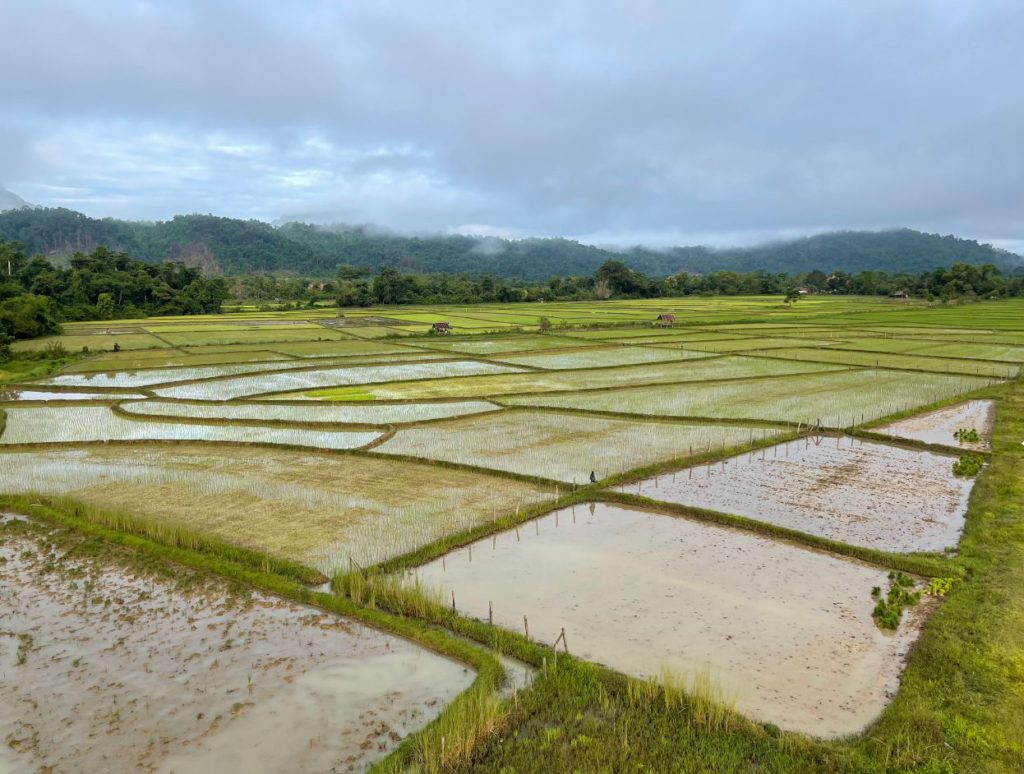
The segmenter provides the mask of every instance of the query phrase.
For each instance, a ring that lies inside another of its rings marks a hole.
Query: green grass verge
[[[956,586],[925,628],[908,665],[899,694],[875,727],[855,744],[888,771],[969,772],[1021,771],[1024,764],[1024,520],[1024,383],[1017,381],[1011,385],[997,409],[991,463],[979,476],[971,497],[965,532],[956,561],[966,573],[966,580]]]

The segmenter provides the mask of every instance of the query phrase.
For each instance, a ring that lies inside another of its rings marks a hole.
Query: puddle
[[[990,400],[972,400],[960,404],[925,413],[876,428],[874,432],[935,444],[985,451],[990,450],[990,440],[995,411],[995,402]],[[960,428],[978,430],[979,442],[959,442],[954,435]]]
[[[15,637],[0,637],[0,735],[14,770],[211,772],[360,771],[387,754],[404,737],[430,722],[473,678],[472,671],[409,642],[327,614],[262,595],[228,596],[226,585],[213,580],[200,591],[182,592],[171,582],[111,565],[44,553],[41,543],[19,535],[0,545],[0,630]],[[60,570],[42,571],[54,559]]]
[[[856,545],[896,552],[940,551],[957,546],[962,529],[973,479],[956,478],[952,473],[953,457],[846,438],[824,437],[798,440],[713,463],[619,487],[620,491],[640,494],[650,498],[744,516]]]
[[[522,632],[526,615],[531,638],[551,644],[564,628],[571,653],[639,677],[659,676],[664,666],[688,678],[706,670],[741,712],[784,728],[827,738],[860,732],[877,717],[898,688],[904,658],[924,619],[923,605],[906,616],[897,634],[881,633],[871,618],[873,586],[887,587],[887,572],[857,562],[735,530],[602,504],[559,511],[496,537],[484,539],[418,569],[425,583],[454,593],[458,610],[486,621],[491,602],[496,625]]]

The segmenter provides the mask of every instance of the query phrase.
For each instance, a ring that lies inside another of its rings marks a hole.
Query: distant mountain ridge
[[[16,194],[10,191],[4,187],[0,185],[0,211],[4,211],[8,210],[34,206]]]
[[[616,250],[587,245],[563,238],[506,239],[460,235],[405,236],[360,226],[322,226],[299,223],[273,224],[207,215],[182,215],[158,223],[92,218],[64,208],[21,208],[0,212],[0,241],[21,241],[30,253],[57,257],[105,245],[151,263],[173,260],[201,268],[208,274],[239,274],[259,272],[327,278],[343,263],[374,271],[385,264],[412,273],[444,272],[477,275],[488,274],[512,280],[543,281],[553,276],[590,275],[606,260],[618,260],[653,277],[685,272],[701,274],[724,270],[798,274],[816,269],[852,273],[867,270],[915,273],[945,267],[956,261],[972,264],[994,264],[1006,272],[1024,271],[1024,257],[974,241],[905,229],[882,231],[842,231],[743,248],[676,247],[663,250],[641,247]]]

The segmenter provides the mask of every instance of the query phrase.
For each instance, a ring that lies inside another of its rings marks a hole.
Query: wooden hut
[[[675,321],[675,315],[666,313],[661,313],[657,318],[655,322],[656,326],[661,327],[671,327]]]
[[[450,334],[452,329],[450,323],[446,321],[432,323],[431,333],[436,334]]]

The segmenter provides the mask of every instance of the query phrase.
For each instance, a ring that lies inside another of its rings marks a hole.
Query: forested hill
[[[169,221],[150,223],[91,218],[68,209],[26,208],[0,212],[0,241],[20,241],[30,253],[59,257],[105,245],[151,263],[172,259],[203,270],[206,274],[263,272],[325,278],[333,276],[341,263],[375,270],[385,264],[409,273],[488,274],[514,280],[543,281],[553,276],[590,275],[606,260],[619,260],[652,277],[667,276],[683,271],[701,274],[721,270],[799,273],[816,270],[853,273],[865,270],[914,273],[928,271],[959,261],[970,264],[993,264],[1008,272],[1024,270],[1024,258],[974,241],[904,229],[878,232],[844,231],[747,248],[715,249],[700,246],[655,250],[642,248],[614,251],[563,239],[508,240],[460,235],[403,236],[360,227],[329,227],[290,223],[275,227],[264,222],[203,215],[177,216]]]

